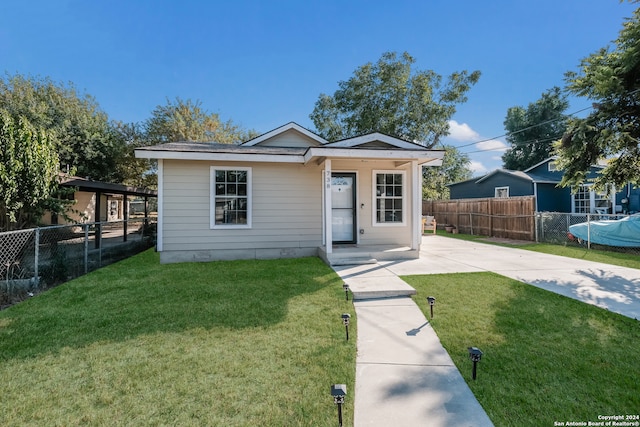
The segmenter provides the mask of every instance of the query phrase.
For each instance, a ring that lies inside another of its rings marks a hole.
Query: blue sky
[[[636,5],[612,0],[500,0],[494,1],[460,0],[365,1],[331,0],[268,1],[122,0],[98,1],[74,0],[4,1],[0,7],[0,70],[7,73],[50,77],[56,81],[72,82],[81,90],[95,97],[104,111],[113,119],[131,123],[147,119],[154,107],[176,97],[198,99],[206,109],[262,134],[292,120],[313,130],[309,116],[320,93],[333,94],[339,81],[348,79],[359,65],[377,60],[384,51],[408,52],[417,59],[416,69],[431,69],[442,75],[465,69],[482,71],[480,82],[468,93],[468,102],[460,106],[451,123],[451,135],[445,141],[470,154],[476,175],[501,167],[501,152],[484,150],[505,147],[503,123],[508,107],[529,104],[554,85],[564,86],[564,72],[578,69],[579,60],[616,39],[625,17],[629,17]],[[588,99],[571,99],[570,113],[591,105]]]

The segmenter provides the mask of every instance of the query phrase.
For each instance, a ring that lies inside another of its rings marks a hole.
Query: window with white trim
[[[505,186],[501,187],[495,187],[495,198],[509,198],[509,188],[508,186]]]
[[[210,224],[211,228],[251,228],[251,168],[231,167],[221,167],[213,166],[211,169],[211,186],[212,190],[211,199],[211,213]]]
[[[591,184],[582,184],[581,186],[577,187],[572,195],[572,213],[597,213],[604,214],[611,213],[611,209],[614,203],[613,195],[615,191],[608,187],[605,191],[594,191]]]
[[[374,171],[374,196],[375,202],[374,225],[403,225],[405,222],[406,200],[405,181],[405,172],[389,171]]]

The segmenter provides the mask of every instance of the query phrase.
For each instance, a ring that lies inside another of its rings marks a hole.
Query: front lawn
[[[496,426],[552,426],[556,422],[599,422],[598,415],[636,415],[640,409],[640,384],[638,380],[640,325],[638,321],[492,273],[482,273],[407,276],[402,278],[418,290],[415,300],[429,319],[427,296],[435,296],[434,317],[430,322],[444,346],[483,407]],[[472,381],[472,365],[466,349],[471,346],[479,347],[485,353],[478,366],[477,381]]]
[[[331,383],[346,383],[350,393],[354,392],[356,325],[353,315],[352,340],[346,343],[340,313],[353,311],[353,306],[344,300],[340,278],[317,258],[264,261],[243,261],[160,265],[157,254],[151,250],[79,278],[0,312],[0,384],[2,388],[1,426],[44,425],[209,425],[214,426],[283,425],[334,426],[338,415],[329,392]],[[345,405],[345,425],[352,425],[353,397],[351,393]]]

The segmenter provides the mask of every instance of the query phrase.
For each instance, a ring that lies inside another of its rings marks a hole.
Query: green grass
[[[463,274],[408,276],[402,278],[417,289],[416,301],[428,317],[427,295],[436,296],[434,318],[430,322],[461,373],[496,426],[551,426],[556,421],[598,421],[598,415],[613,414],[637,414],[640,407],[640,383],[638,379],[640,322],[492,273],[469,273]],[[472,380],[472,365],[466,349],[470,346],[478,347],[485,353],[478,367],[478,379]]]
[[[119,425],[334,426],[338,415],[329,392],[331,383],[346,383],[349,391],[354,391],[356,318],[350,330],[354,338],[346,343],[340,314],[354,309],[344,298],[339,277],[318,259],[192,263],[160,265],[156,253],[148,251],[60,286],[0,313],[0,384],[3,392],[0,425]],[[345,425],[353,423],[353,396],[345,404]]]
[[[628,253],[608,251],[576,246],[541,243],[519,244],[513,244],[488,241],[486,236],[479,236],[463,234],[455,234],[447,233],[442,230],[438,230],[438,235],[458,239],[521,249],[585,260],[610,264],[625,267],[640,269],[640,255],[632,253]]]

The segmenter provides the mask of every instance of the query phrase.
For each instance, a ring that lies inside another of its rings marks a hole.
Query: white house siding
[[[364,245],[411,245],[412,238],[411,229],[411,214],[413,210],[412,201],[412,188],[411,163],[396,168],[395,161],[332,160],[332,172],[357,172],[357,199],[356,204],[357,212],[358,230],[364,230],[364,233],[358,233],[358,243]],[[400,226],[396,225],[374,225],[374,214],[375,202],[373,195],[372,179],[374,170],[397,171],[404,171],[406,175],[405,190],[406,204],[404,225]]]
[[[321,203],[322,179],[321,168],[316,165],[296,165],[267,163],[217,162],[165,160],[163,180],[164,191],[163,204],[163,249],[161,253],[161,262],[190,261],[203,261],[217,259],[258,258],[275,258],[293,256],[315,255],[321,243]],[[252,167],[252,227],[248,229],[210,229],[210,166]]]

